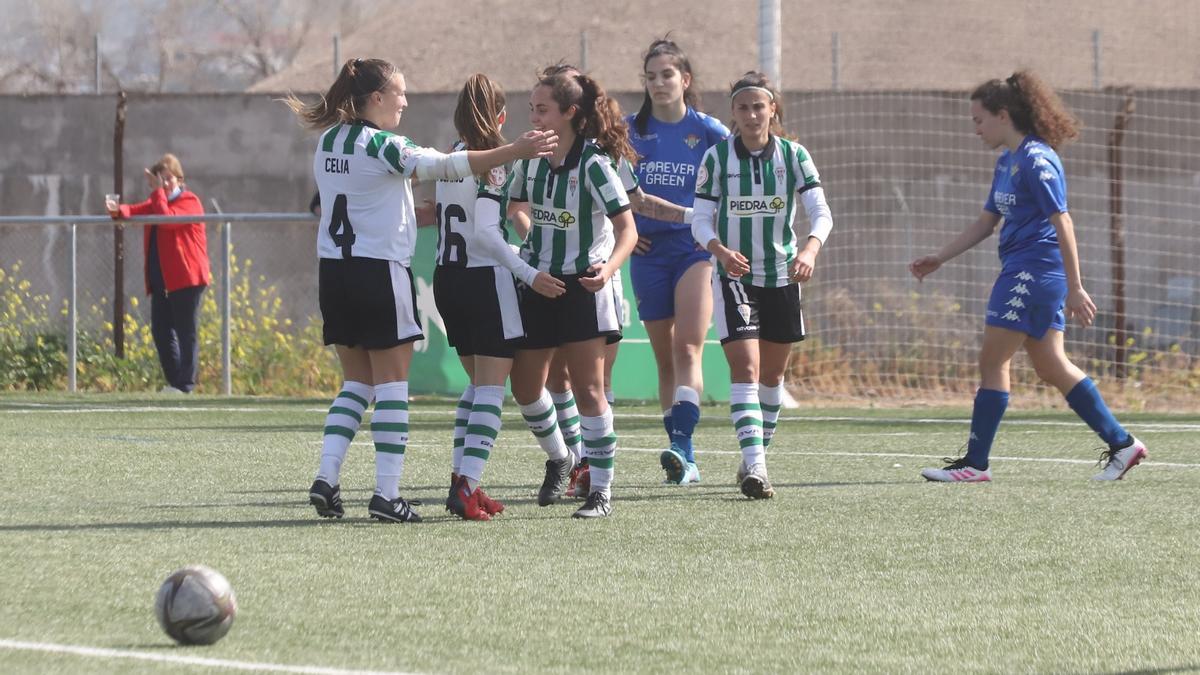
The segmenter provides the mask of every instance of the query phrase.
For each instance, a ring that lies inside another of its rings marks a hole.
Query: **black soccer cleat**
[[[404,498],[398,497],[392,500],[388,500],[377,494],[372,497],[368,507],[369,516],[386,523],[412,523],[421,522],[421,517],[415,512]]]
[[[561,497],[568,482],[573,463],[570,455],[558,460],[550,459],[546,461],[546,471],[544,480],[538,492],[538,506],[547,506],[557,502]]]
[[[340,490],[340,486],[330,486],[326,481],[318,479],[314,481],[310,488],[309,499],[310,503],[315,509],[318,515],[325,518],[343,518],[344,512]]]
[[[571,515],[574,518],[586,518],[586,519],[607,517],[611,514],[612,510],[610,498],[608,494],[602,491],[594,491],[589,494],[583,506]]]

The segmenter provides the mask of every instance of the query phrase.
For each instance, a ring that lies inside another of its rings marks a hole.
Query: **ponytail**
[[[560,111],[565,112],[572,106],[577,106],[577,111],[571,120],[571,128],[577,135],[595,140],[598,146],[615,161],[624,158],[635,164],[638,156],[629,142],[628,129],[617,101],[609,97],[598,82],[586,75],[571,71],[560,71],[552,75],[542,77],[537,84],[551,88],[551,96],[559,106]]]
[[[459,95],[453,118],[456,130],[468,149],[473,150],[489,150],[504,144],[505,140],[500,130],[498,119],[505,106],[505,96],[502,89],[484,74],[477,73],[469,77]]]
[[[317,101],[311,104],[304,103],[293,94],[282,100],[300,119],[302,125],[312,130],[321,130],[336,124],[360,118],[370,96],[386,87],[397,70],[390,62],[380,59],[351,59],[346,61],[329,90]]]

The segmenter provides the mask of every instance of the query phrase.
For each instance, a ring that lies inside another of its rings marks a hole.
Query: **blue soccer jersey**
[[[1040,269],[1054,268],[1061,272],[1063,261],[1055,228],[1048,219],[1055,213],[1067,212],[1066,185],[1062,164],[1056,152],[1044,141],[1032,135],[1026,137],[1015,152],[1005,150],[997,160],[992,187],[984,208],[1003,217],[1003,223],[1000,233],[999,254],[1003,268],[1035,266]]]
[[[689,107],[685,115],[679,122],[667,123],[648,116],[644,135],[635,129],[634,116],[628,118],[630,140],[640,159],[636,168],[641,188],[648,194],[654,195],[681,206],[690,207],[694,201],[697,168],[706,150],[729,135],[728,129],[717,119],[696,111]],[[681,230],[690,231],[690,224],[667,222],[638,215],[634,215],[639,235],[649,236]]]

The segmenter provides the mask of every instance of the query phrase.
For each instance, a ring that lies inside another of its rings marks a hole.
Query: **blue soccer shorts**
[[[1065,328],[1065,302],[1067,291],[1065,275],[1060,271],[1049,271],[1013,266],[1004,268],[993,287],[986,311],[986,324],[1024,333],[1037,340],[1042,339],[1051,328],[1062,332]]]

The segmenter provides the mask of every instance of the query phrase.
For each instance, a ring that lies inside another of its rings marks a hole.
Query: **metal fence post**
[[[73,222],[70,226],[69,275],[69,284],[70,288],[68,306],[68,391],[74,394],[77,390],[77,226]]]
[[[222,246],[223,250],[222,273],[222,297],[221,301],[222,317],[222,363],[223,393],[227,396],[232,395],[231,366],[231,309],[230,305],[231,257],[232,248],[231,241],[232,221],[226,221],[222,227]]]

